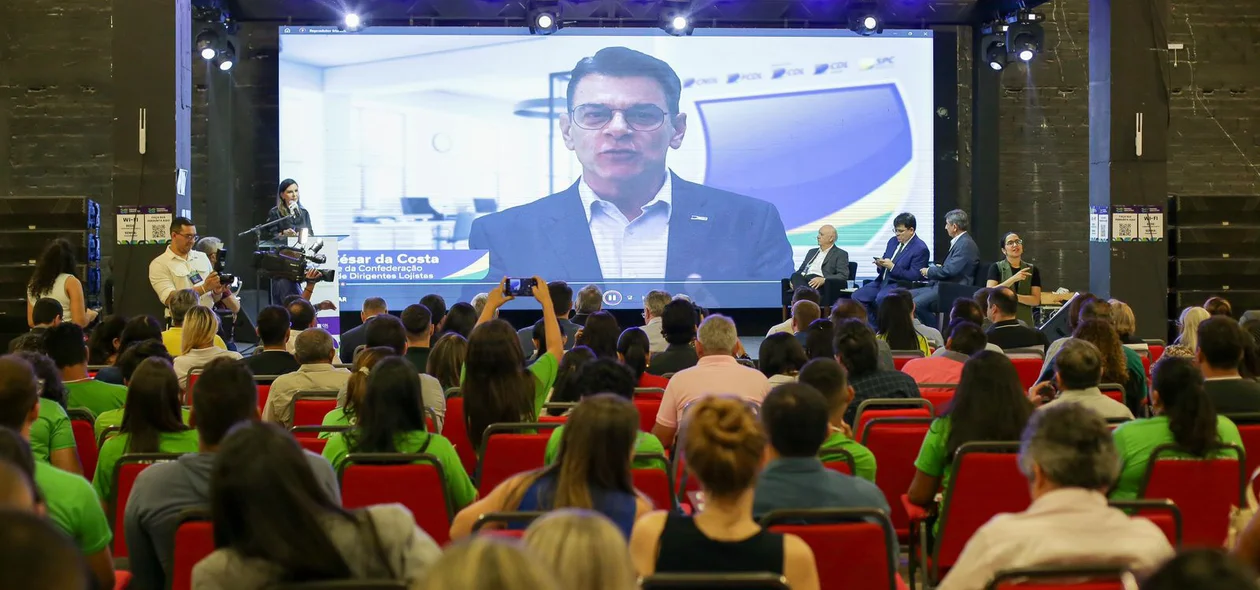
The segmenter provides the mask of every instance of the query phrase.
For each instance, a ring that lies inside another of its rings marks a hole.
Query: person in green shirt
[[[149,358],[160,358],[165,360],[169,363],[173,363],[173,359],[159,339],[148,339],[133,344],[125,348],[118,358],[116,364],[124,385],[128,385],[133,375],[142,362]],[[96,440],[100,440],[103,433],[110,427],[121,426],[125,408],[119,408],[98,414],[94,426],[94,432]],[[188,425],[190,413],[186,408],[183,412],[183,422]]]
[[[400,356],[390,356],[378,362],[369,375],[356,427],[350,431],[334,433],[329,439],[322,454],[339,473],[344,468],[348,455],[355,453],[419,453],[432,455],[438,462],[446,484],[446,493],[453,508],[459,510],[476,500],[476,490],[464,469],[452,444],[444,436],[426,431],[419,376],[410,362]]]
[[[495,319],[495,314],[501,306],[516,297],[505,293],[509,280],[505,278],[498,289],[492,289],[477,325],[469,338],[461,394],[465,400],[465,413],[471,445],[480,453],[481,434],[493,423],[532,421],[537,417],[556,379],[564,342],[546,281],[534,276],[532,294],[542,308],[545,327],[546,352],[525,370],[523,354],[516,331],[508,322]]]
[[[142,362],[129,381],[127,402],[119,434],[108,440],[101,446],[92,485],[102,502],[111,503],[115,494],[115,468],[121,457],[131,453],[196,453],[199,449],[199,439],[196,431],[184,423],[179,402],[180,386],[172,365],[163,358],[149,358]]]
[[[582,399],[602,393],[612,393],[632,402],[636,381],[633,371],[626,365],[616,360],[608,358],[601,358],[587,362],[577,370],[573,383],[573,389]],[[657,436],[640,431],[635,442],[635,454],[664,454],[664,448]],[[545,464],[550,465],[555,462],[563,435],[564,425],[554,429],[548,441],[545,452]],[[634,459],[633,469],[668,469],[666,463],[659,459],[646,459]]]
[[[1238,428],[1231,420],[1216,413],[1205,391],[1202,373],[1191,359],[1164,356],[1153,366],[1151,398],[1156,417],[1124,422],[1112,433],[1122,462],[1120,477],[1109,496],[1116,500],[1129,500],[1139,498],[1142,480],[1147,470],[1153,450],[1162,445],[1175,444],[1185,452],[1161,453],[1162,458],[1234,458],[1239,454],[1229,449],[1209,450],[1214,445],[1243,445]]]
[[[853,439],[851,429],[843,419],[854,396],[854,389],[849,385],[847,373],[839,362],[832,358],[818,358],[810,361],[804,365],[798,374],[798,382],[812,386],[820,392],[828,402],[830,433],[820,448],[819,457],[825,463],[842,460],[843,455],[840,451],[846,452],[854,459],[855,475],[875,483],[877,466],[874,454],[864,446]]]
[[[100,588],[112,588],[114,584],[113,560],[110,551],[112,534],[101,504],[91,486],[82,476],[63,471],[43,462],[35,462],[34,475],[35,484],[43,498],[48,518],[72,539],[83,554]],[[39,387],[34,370],[28,362],[14,355],[0,356],[0,427],[5,427],[21,433],[23,438],[29,440],[31,427],[39,416]]]
[[[380,360],[393,356],[397,354],[391,347],[379,346],[363,349],[356,357],[346,386],[344,400],[341,405],[328,412],[322,420],[322,426],[354,426],[366,392],[368,379],[371,371]],[[331,432],[320,433],[320,438],[329,438],[333,436]]]
[[[120,408],[126,403],[126,387],[94,380],[87,373],[87,347],[82,329],[73,323],[64,323],[45,332],[44,341],[48,354],[62,374],[62,380],[68,392],[67,408],[84,408],[97,415],[110,410]]]
[[[49,463],[58,468],[71,473],[82,474],[82,468],[79,462],[76,444],[71,423],[65,408],[67,393],[61,381],[60,373],[50,358],[37,352],[24,351],[17,354],[31,365],[42,385],[39,402],[39,417],[31,426],[30,444],[33,455],[37,461]]]
[[[955,453],[964,443],[987,441],[1018,441],[1033,411],[1032,403],[1027,399],[1015,366],[1003,353],[985,350],[975,354],[965,362],[954,398],[931,425],[915,462],[916,472],[908,492],[909,502],[922,507],[933,507],[938,490],[949,489],[952,473],[952,461]]]

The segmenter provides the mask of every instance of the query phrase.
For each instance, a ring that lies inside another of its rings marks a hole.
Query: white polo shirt
[[[209,258],[202,252],[192,249],[185,258],[177,255],[168,247],[164,252],[152,261],[149,266],[149,281],[163,306],[173,291],[193,288],[202,284],[213,271]],[[199,304],[212,308],[216,301],[216,294],[211,292],[200,295]]]

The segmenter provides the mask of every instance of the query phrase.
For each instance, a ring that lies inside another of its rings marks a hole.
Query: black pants
[[[790,278],[790,283],[793,290],[803,286],[808,286],[809,281],[815,278],[819,278],[821,275],[808,274],[810,275],[804,275],[798,271],[797,272],[793,272]]]
[[[284,305],[284,299],[291,295],[300,295],[301,293],[297,282],[284,278],[272,278],[270,291],[271,297],[271,303],[274,305]]]

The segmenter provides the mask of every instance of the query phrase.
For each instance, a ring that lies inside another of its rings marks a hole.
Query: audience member
[[[311,471],[300,446],[290,435],[274,425],[251,423],[234,427],[224,441],[212,468],[210,505],[217,549],[194,566],[191,580],[194,588],[246,590],[268,588],[288,579],[305,581],[395,578],[413,585],[440,556],[439,546],[415,524],[412,513],[399,504],[379,505],[351,512],[329,500]],[[416,375],[410,366],[406,373]]]
[[[464,302],[457,302],[450,307],[445,318],[443,333],[456,333],[466,338],[470,335],[471,331],[475,326],[479,318],[479,314],[471,304]]]
[[[198,434],[184,423],[181,412],[178,380],[169,361],[158,357],[144,360],[133,374],[127,387],[127,400],[119,432],[101,445],[92,484],[101,500],[106,503],[114,501],[116,490],[115,467],[124,455],[134,453],[188,453],[198,451],[199,443]]]
[[[430,352],[425,373],[437,379],[443,391],[460,386],[460,372],[465,363],[468,343],[465,338],[456,334],[445,334],[434,343]]]
[[[40,335],[48,329],[62,324],[63,307],[57,300],[45,297],[37,300],[30,308],[30,318],[29,322],[31,327],[30,333]]]
[[[77,474],[82,473],[71,423],[66,410],[68,392],[62,383],[60,373],[53,362],[46,355],[30,352],[23,352],[15,354],[30,364],[40,385],[37,419],[32,423],[29,434],[30,450],[36,460],[50,464],[64,471]]]
[[[728,394],[759,404],[771,388],[769,380],[756,369],[739,364],[735,358],[743,353],[734,322],[728,317],[715,314],[706,318],[699,329],[696,341],[696,350],[699,360],[696,366],[678,372],[670,381],[666,388],[657,416],[653,432],[667,448],[672,446],[684,409],[693,401],[714,393]]]
[[[671,300],[670,294],[660,290],[651,290],[644,299],[644,309],[643,316],[646,323],[641,330],[648,336],[650,347],[650,353],[656,353],[663,352],[668,346],[661,329],[662,315],[665,307]]]
[[[474,589],[479,590],[565,590],[556,580],[556,574],[542,564],[533,553],[528,552],[521,544],[512,540],[486,535],[479,535],[462,542],[449,545],[436,563],[429,568],[420,590]]]
[[[800,370],[808,360],[804,349],[792,334],[782,333],[776,333],[765,338],[760,345],[758,359],[758,366],[762,374],[766,376],[771,387],[796,381]]]
[[[852,425],[861,402],[871,399],[902,398],[921,398],[918,387],[913,378],[899,371],[883,369],[878,364],[878,338],[866,323],[860,320],[846,319],[836,326],[834,346],[837,361],[844,366],[849,378],[849,383],[854,391],[854,397],[845,415],[845,423]]]
[[[602,309],[603,301],[603,294],[599,287],[592,285],[587,285],[578,292],[576,312],[572,319],[573,323],[579,326],[583,326],[589,315]]]
[[[613,315],[606,311],[601,311],[591,314],[588,318],[585,325],[577,333],[576,343],[590,348],[599,358],[616,358],[617,352],[616,344],[621,332],[621,328]]]
[[[991,324],[985,316],[984,310],[970,298],[959,297],[952,303],[947,320],[947,326],[959,321],[971,322],[986,331]],[[1002,348],[988,341],[986,334],[985,350],[990,350],[996,352],[1003,352]],[[947,351],[945,347],[941,347],[934,351],[933,356],[944,356]]]
[[[1074,333],[1080,322],[1089,319],[1110,319],[1111,311],[1110,304],[1091,293],[1081,293],[1071,300],[1067,307],[1067,325],[1069,333]],[[1072,337],[1068,336],[1054,340],[1046,349],[1041,374],[1046,375],[1053,365],[1054,358],[1060,348]]]
[[[28,442],[19,432],[7,427],[0,427],[0,510],[10,509],[31,512],[43,516],[46,509],[35,483],[35,461]]]
[[[504,296],[505,278],[499,289],[491,290],[486,309],[469,339],[461,394],[465,401],[465,419],[472,446],[480,453],[481,434],[493,423],[531,421],[538,416],[557,375],[563,342],[549,288],[534,288],[533,295],[542,308],[546,327],[547,351],[526,369],[516,333],[507,322],[491,318],[492,313],[514,297]],[[537,285],[546,284],[540,277],[533,277]]]
[[[234,351],[229,351],[215,344],[215,335],[218,330],[219,317],[208,307],[198,305],[190,309],[185,316],[184,330],[181,336],[181,354],[175,359],[173,364],[182,390],[187,390],[190,372],[202,367],[211,360],[220,357],[242,359],[241,355]]]
[[[120,315],[115,314],[106,316],[90,332],[88,342],[88,360],[89,366],[105,366],[114,364],[118,355],[121,351],[119,348],[122,331],[126,324],[127,318]]]
[[[547,286],[564,340],[563,350],[567,351],[572,349],[575,345],[577,333],[582,326],[570,320],[569,315],[573,307],[573,290],[565,281],[551,281]],[[540,339],[534,337],[535,329],[531,327],[527,327],[517,331],[524,358],[530,358],[537,354],[540,348],[545,352],[545,347],[540,347],[533,342]]]
[[[396,355],[405,356],[407,350],[408,342],[405,327],[400,318],[387,314],[381,314],[370,319],[365,326],[365,348],[369,348],[385,346],[394,350]]]
[[[1100,380],[1104,370],[1102,354],[1093,343],[1072,337],[1061,347],[1054,361],[1055,377],[1034,386],[1030,392],[1030,399],[1042,408],[1067,403],[1079,403],[1097,412],[1107,419],[1127,420],[1135,417],[1127,406],[1104,395],[1099,388]]]
[[[403,356],[416,368],[418,373],[423,373],[427,370],[433,333],[433,326],[428,308],[419,304],[411,304],[404,309],[400,317],[406,337],[406,350]],[[461,337],[466,337],[456,331]]]
[[[878,338],[887,342],[893,350],[904,351],[919,351],[925,356],[931,354],[931,348],[928,338],[915,329],[913,313],[913,303],[908,290],[900,289],[892,289],[879,305],[877,316]]]
[[[1233,319],[1232,306],[1228,300],[1219,296],[1214,296],[1207,299],[1202,307],[1208,312],[1210,316],[1223,316]]]
[[[290,336],[286,346],[287,350],[296,356],[295,346],[298,335],[303,331],[316,326],[316,311],[313,305],[307,300],[300,297],[284,304],[290,316]]]
[[[875,482],[877,466],[876,458],[870,450],[853,439],[853,432],[844,421],[844,416],[853,398],[854,392],[848,381],[848,375],[843,366],[833,358],[822,358],[809,361],[801,370],[797,381],[817,389],[824,397],[828,408],[828,435],[820,447],[819,456],[825,462],[841,460],[843,456],[842,451],[854,459],[855,475],[871,482]]]
[[[347,369],[334,367],[333,363],[337,358],[332,336],[321,328],[310,328],[299,334],[295,342],[296,359],[301,365],[297,371],[280,376],[272,383],[269,394],[262,411],[262,421],[279,423],[287,429],[293,425],[293,399],[299,392],[322,391],[344,391],[351,373]]]
[[[837,301],[831,312],[830,319],[832,323],[833,341],[833,357],[834,355],[834,331],[843,320],[850,319],[857,320],[870,326],[866,309],[861,303],[850,299],[842,299]],[[890,345],[886,341],[877,338],[876,342],[878,350],[878,366],[880,370],[894,371],[896,368]]]
[[[635,383],[632,372],[623,364],[610,359],[596,359],[592,357],[590,361],[583,364],[574,374],[566,395],[574,395],[573,401],[577,401],[601,394],[613,394],[621,397],[628,401],[633,401]],[[639,431],[634,446],[634,454],[639,455],[665,455],[664,447],[654,434]],[[547,444],[545,452],[545,464],[550,465],[554,463],[558,455],[565,427],[561,425],[553,430]],[[634,459],[634,468],[652,469],[657,468],[664,470],[668,467],[658,459],[644,459]],[[565,355],[565,362],[577,351],[585,349],[579,346]]]
[[[1260,319],[1249,318],[1240,322],[1240,325],[1245,333],[1250,337],[1249,345],[1244,354],[1244,358],[1240,372],[1245,377],[1253,379],[1260,379]]]
[[[952,476],[952,460],[958,449],[968,442],[1003,441],[1018,440],[1034,409],[1023,392],[1019,376],[1013,364],[1004,354],[981,350],[965,362],[954,397],[940,412],[940,417],[932,421],[915,463],[916,470],[908,494],[909,501],[916,505],[927,507],[933,506],[938,489],[948,489]]]
[[[367,382],[373,368],[382,360],[395,355],[393,349],[387,347],[363,348],[356,357],[346,384],[344,399],[340,399],[337,407],[327,413],[321,422],[323,426],[352,426],[356,425],[367,387]],[[333,435],[327,432],[320,434],[320,438],[328,438]]]
[[[252,375],[242,360],[221,357],[207,363],[193,388],[192,404],[199,441],[199,452],[186,454],[175,461],[154,464],[142,471],[137,477],[127,504],[123,523],[133,588],[164,588],[174,571],[174,538],[183,512],[190,508],[205,507],[211,503],[211,477],[216,455],[229,430],[238,423],[258,421],[258,394]],[[329,503],[340,506],[340,490],[336,474],[321,456],[305,452],[306,471],[312,474]],[[259,492],[271,498],[273,490]],[[287,544],[277,536],[274,543]],[[294,530],[287,530],[284,534],[300,534]]]
[[[434,334],[440,334],[444,332],[447,312],[447,304],[442,296],[435,294],[428,294],[421,298],[419,303],[430,310],[431,322],[434,327]]]
[[[1123,385],[1125,405],[1135,414],[1142,412],[1142,405],[1147,396],[1146,373],[1145,366],[1137,353],[1122,344],[1117,334],[1108,321],[1098,319],[1080,320],[1072,337],[1094,344],[1101,354],[1103,372],[1099,382]],[[1047,381],[1053,378],[1053,372],[1046,370],[1037,381]]]
[[[548,403],[559,404],[575,404],[580,400],[581,394],[577,386],[578,374],[581,368],[596,359],[595,354],[586,346],[577,346],[564,354],[557,372],[557,377],[548,398]],[[571,412],[571,408],[555,408],[548,410],[548,414],[554,416],[566,415]],[[630,390],[633,394],[634,381],[630,381]]]
[[[77,266],[74,246],[65,238],[58,238],[51,241],[40,254],[27,285],[26,293],[28,321],[31,326],[35,325],[32,316],[34,303],[43,298],[55,299],[63,309],[61,316],[62,321],[72,322],[86,329],[96,318],[99,310],[87,308],[82,281],[76,276]]]
[[[640,496],[631,482],[631,457],[639,435],[637,410],[631,402],[615,394],[600,394],[583,399],[571,414],[563,432],[555,462],[546,467],[516,475],[500,484],[486,496],[459,512],[451,526],[451,539],[459,539],[470,534],[474,523],[485,513],[510,511],[546,511],[563,508],[591,509],[600,512],[612,520],[625,536],[629,536],[635,521],[652,509],[651,502]]]
[[[1165,354],[1171,354],[1179,356],[1194,357],[1198,348],[1197,341],[1197,332],[1200,323],[1212,317],[1203,307],[1188,307],[1182,312],[1177,323],[1180,331],[1178,337],[1165,350]]]
[[[856,476],[844,474],[825,468],[819,458],[820,450],[829,434],[829,406],[822,394],[808,384],[790,383],[775,387],[767,396],[760,411],[761,422],[769,442],[766,452],[767,462],[757,480],[752,513],[759,516],[781,509],[846,508],[869,508],[891,512],[882,491],[871,482]]]
[[[92,574],[79,551],[69,539],[40,517],[29,512],[14,510],[2,510],[0,514],[0,568],[4,572],[4,582],[7,587],[29,590],[91,590],[95,588],[112,588],[112,581],[110,586],[100,586],[102,582],[98,576],[94,585]],[[114,578],[111,570],[109,580]]]
[[[643,329],[633,328],[624,329],[617,341],[617,359],[625,364],[635,373],[637,387],[664,389],[668,384],[668,379],[647,372],[651,359],[651,343],[647,333]]]
[[[352,430],[333,434],[322,452],[336,470],[340,471],[350,453],[419,453],[431,455],[437,459],[444,478],[447,499],[456,508],[467,506],[476,498],[476,491],[450,441],[439,434],[428,432],[425,421],[425,411],[422,405],[419,375],[404,359],[386,356],[371,369],[361,401],[356,412],[357,422]]]
[[[163,335],[162,325],[155,318],[145,315],[137,315],[126,321],[120,334],[117,346],[118,355],[113,364],[100,369],[95,376],[96,380],[117,385],[125,385],[125,376],[118,360],[126,351],[139,343],[154,340],[162,341]],[[168,347],[165,354],[169,361],[179,354],[172,354]],[[176,348],[178,353],[178,340]]]
[[[994,288],[989,291],[987,310],[987,317],[993,324],[986,330],[987,340],[1003,349],[1026,348],[1039,347],[1044,353],[1050,344],[1044,333],[1022,323],[1016,316],[1019,305],[1014,292],[1007,288]]]
[[[1201,322],[1197,329],[1196,359],[1204,377],[1207,395],[1217,412],[1228,413],[1260,412],[1260,383],[1243,377],[1239,372],[1247,350],[1251,345],[1248,334],[1232,319],[1222,316],[1213,316]]]
[[[246,364],[254,375],[281,375],[297,371],[301,365],[287,349],[290,331],[290,318],[287,310],[283,306],[272,305],[266,307],[259,312],[256,319],[256,329],[262,349],[245,360]]]
[[[1136,336],[1136,318],[1131,307],[1122,301],[1113,298],[1107,301],[1111,306],[1111,324],[1115,329],[1123,345],[1140,352],[1149,352],[1149,346],[1141,339]]]
[[[634,590],[638,587],[636,574],[628,552],[627,539],[607,517],[595,511],[578,509],[560,509],[544,515],[530,524],[523,537],[524,544],[541,564],[555,574],[560,585],[567,590]]]
[[[807,300],[803,300],[795,303],[792,308],[792,333],[797,335],[798,341],[803,340],[803,334],[814,321],[818,320],[821,316],[822,311],[818,304],[812,301]]]
[[[477,316],[479,318],[485,307],[488,297],[488,293],[478,293],[472,298],[471,303],[473,306]]]
[[[813,303],[817,306],[821,306],[821,296],[817,290],[807,286],[800,286],[793,291],[793,296],[788,309],[794,312],[796,304],[802,301],[808,301]],[[767,337],[776,333],[792,333],[796,332],[795,326],[794,313],[781,323],[773,326],[769,329],[766,335]]]
[[[1111,495],[1114,499],[1127,500],[1137,498],[1148,467],[1152,451],[1160,445],[1175,444],[1185,453],[1173,453],[1171,457],[1236,457],[1234,452],[1212,449],[1219,444],[1231,444],[1243,446],[1237,426],[1225,416],[1218,414],[1205,390],[1202,374],[1192,361],[1179,358],[1161,358],[1153,368],[1151,402],[1156,417],[1126,422],[1115,429],[1114,436],[1122,467],[1119,479]]]
[[[691,302],[675,298],[665,306],[662,315],[661,330],[668,345],[665,351],[653,354],[648,372],[655,375],[664,375],[677,372],[695,366],[699,358],[693,344],[698,326],[698,313]]]
[[[1096,413],[1080,404],[1065,404],[1042,410],[1030,419],[1021,439],[1019,463],[1031,486],[1032,505],[1021,513],[997,515],[977,530],[938,589],[943,590],[979,590],[985,588],[994,575],[1002,570],[1043,566],[1095,565],[1121,566],[1144,577],[1175,553],[1159,526],[1141,517],[1132,517],[1108,505],[1105,492],[1117,479],[1117,450],[1104,420]]]
[[[765,531],[753,519],[755,488],[767,441],[755,416],[743,399],[712,395],[698,401],[686,418],[679,450],[685,459],[688,472],[696,477],[703,491],[704,507],[691,517],[665,510],[652,512],[636,523],[630,539],[630,552],[638,573],[645,576],[657,573],[719,573],[768,572],[786,576],[793,590],[813,590],[820,587],[813,551],[799,537]]]
[[[1247,567],[1217,549],[1202,548],[1185,550],[1162,565],[1142,583],[1141,590],[1188,590],[1192,589],[1229,590],[1257,590],[1256,573],[1253,568]]]
[[[10,341],[7,348],[8,353],[26,352],[31,352],[39,354],[45,354],[46,350],[43,343],[42,330],[39,334],[30,332],[17,336]]]
[[[802,344],[804,353],[808,359],[821,358],[834,358],[835,354],[833,346],[834,336],[834,323],[829,319],[819,319],[812,321],[805,331]],[[797,332],[796,337],[800,342],[802,334]]]
[[[985,287],[975,290],[972,296],[972,301],[981,309],[987,311],[990,305],[990,297],[994,288]],[[992,326],[992,322],[987,317],[982,326],[986,331]]]
[[[355,351],[361,346],[366,345],[366,324],[371,318],[383,314],[388,314],[388,306],[385,300],[379,297],[369,297],[363,301],[360,317],[361,323],[340,335],[340,358],[342,364],[353,364]]]
[[[94,380],[87,373],[87,352],[82,329],[76,324],[67,322],[45,331],[44,342],[48,355],[61,372],[62,381],[67,391],[67,408],[84,408],[97,415],[108,410],[120,408],[124,405],[126,397],[126,387]]]
[[[122,378],[124,385],[128,384],[135,372],[142,362],[149,358],[159,358],[170,364],[174,362],[161,340],[153,339],[132,345],[120,356],[116,365]],[[96,416],[94,427],[96,441],[100,440],[102,436],[109,428],[121,426],[125,412],[125,407],[106,411]],[[187,410],[183,410],[183,418],[186,423],[189,414]]]
[[[182,355],[182,332],[187,312],[199,304],[199,298],[192,289],[182,289],[172,292],[168,308],[172,326],[161,333],[161,338],[172,358]],[[214,345],[223,349],[227,348],[226,343],[216,334],[214,338]]]
[[[47,517],[74,541],[86,559],[100,588],[112,588],[114,584],[113,560],[110,554],[111,531],[99,499],[88,481],[76,474],[68,473],[42,462],[36,462],[34,467],[35,483],[45,502]],[[0,356],[0,427],[10,428],[28,437],[32,423],[38,418],[38,384],[33,370],[27,362],[16,356]],[[54,330],[71,329],[82,334],[78,325],[66,321]],[[4,583],[12,584],[13,569],[7,569]],[[9,527],[3,527],[4,532],[9,532]]]
[[[937,384],[959,383],[964,364],[971,356],[985,349],[986,337],[980,326],[970,322],[961,320],[952,324],[948,328],[950,335],[946,342],[944,354],[935,354],[926,358],[911,359],[902,368],[902,372],[910,376],[920,385],[928,383]]]

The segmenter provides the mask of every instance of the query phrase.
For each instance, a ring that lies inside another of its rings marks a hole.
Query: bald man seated
[[[849,280],[849,259],[847,251],[835,246],[837,235],[835,228],[830,225],[823,225],[816,236],[818,247],[810,249],[801,265],[791,276],[790,281],[793,289],[806,285],[815,289],[821,289],[828,279]]]

